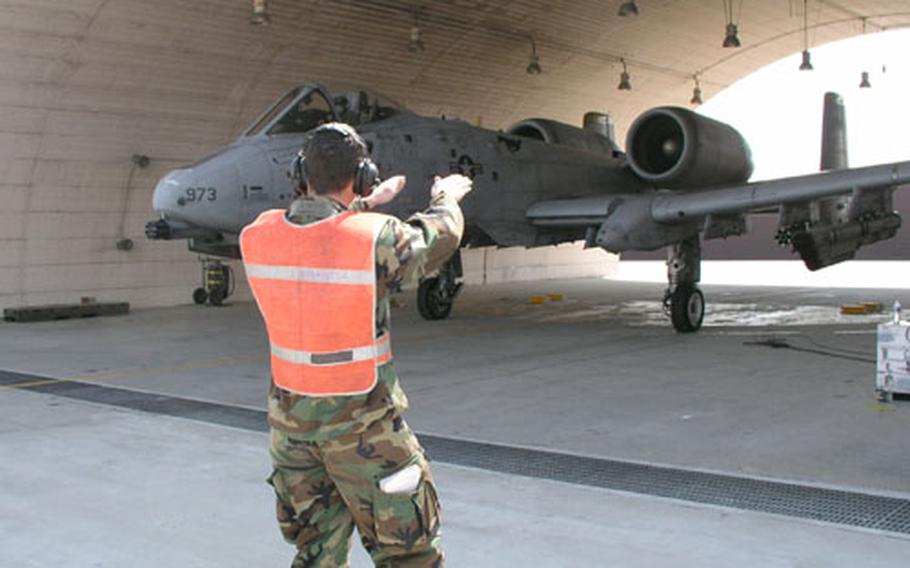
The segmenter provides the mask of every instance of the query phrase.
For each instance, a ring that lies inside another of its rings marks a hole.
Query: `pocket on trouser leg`
[[[408,492],[399,492],[387,493],[380,489],[381,480],[376,485],[373,503],[373,517],[376,540],[382,547],[394,547],[406,552],[416,551],[429,545],[435,539],[439,532],[440,507],[432,478],[426,468],[421,467],[421,474],[415,490]]]
[[[273,487],[275,491],[276,501],[276,518],[283,537],[288,543],[296,544],[302,528],[300,524],[297,520],[297,516],[291,503],[286,496],[287,494],[286,488],[277,470],[273,470],[272,474],[267,478],[267,483]]]

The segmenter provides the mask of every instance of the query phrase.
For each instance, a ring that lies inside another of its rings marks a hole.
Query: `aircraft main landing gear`
[[[668,247],[668,277],[669,285],[664,297],[663,303],[665,311],[670,317],[674,328],[679,332],[684,333],[694,332],[701,328],[704,316],[705,304],[704,296],[697,286],[700,279],[700,265],[701,255],[700,238],[696,235]]]
[[[232,268],[218,260],[202,259],[202,286],[194,290],[193,295],[194,303],[201,305],[207,303],[214,306],[219,306],[234,292],[234,281]]]
[[[463,276],[460,250],[458,250],[448,262],[441,267],[437,275],[429,278],[422,279],[419,286],[417,300],[418,311],[425,320],[440,320],[445,319],[450,315],[454,302],[464,283],[456,281]]]

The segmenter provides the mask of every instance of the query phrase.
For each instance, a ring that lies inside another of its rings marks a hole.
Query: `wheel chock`
[[[839,312],[843,315],[864,315],[880,313],[882,308],[881,304],[877,302],[868,302],[864,303],[851,305],[842,305]]]

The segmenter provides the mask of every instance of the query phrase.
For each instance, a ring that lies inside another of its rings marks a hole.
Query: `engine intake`
[[[740,133],[729,125],[697,114],[690,110],[678,107],[658,107],[642,114],[634,122],[628,131],[626,148],[630,166],[640,178],[657,187],[670,189],[693,188],[725,184],[741,183],[747,181],[753,172],[750,148]]]

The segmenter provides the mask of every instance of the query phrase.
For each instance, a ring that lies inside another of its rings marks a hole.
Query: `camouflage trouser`
[[[422,449],[410,428],[399,419],[386,419],[378,422],[361,434],[340,436],[323,443],[317,443],[296,439],[293,434],[272,429],[271,455],[275,469],[269,480],[277,495],[277,517],[283,537],[299,549],[292,568],[325,567],[338,568],[348,566],[351,535],[356,524],[363,544],[377,567],[437,567],[443,565],[443,555],[439,543],[439,506],[430,470]],[[393,479],[398,487],[388,487]]]

